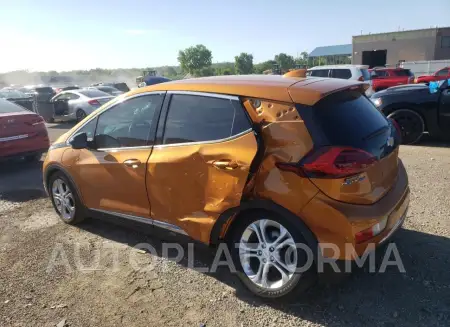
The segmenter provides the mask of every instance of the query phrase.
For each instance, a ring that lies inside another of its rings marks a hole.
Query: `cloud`
[[[158,34],[159,32],[158,30],[154,30],[140,29],[129,29],[124,31],[126,32],[124,33],[131,35],[141,35],[154,34]]]

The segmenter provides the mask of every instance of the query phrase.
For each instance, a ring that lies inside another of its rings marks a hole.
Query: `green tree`
[[[190,73],[192,75],[201,76],[202,72],[201,71],[202,69],[210,67],[212,63],[212,52],[203,45],[200,44],[195,46],[190,47],[184,50],[179,50],[178,60],[180,64],[183,71]]]
[[[287,70],[291,68],[294,68],[295,64],[294,58],[291,56],[284,53],[281,53],[275,56],[275,60],[280,67],[281,70]]]
[[[235,56],[235,69],[238,75],[239,74],[249,74],[253,73],[253,56],[250,54],[246,53],[242,53],[238,56]]]
[[[263,62],[255,65],[254,68],[255,73],[260,74],[261,74],[265,71],[271,69],[273,69],[274,64],[276,64],[276,61],[272,60],[268,60],[268,61]]]

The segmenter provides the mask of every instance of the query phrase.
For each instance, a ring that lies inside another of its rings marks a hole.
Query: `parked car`
[[[385,243],[404,222],[409,201],[409,189],[406,171],[398,156],[399,136],[394,124],[380,113],[364,94],[365,86],[359,82],[346,80],[253,75],[219,76],[162,83],[139,89],[103,107],[58,139],[49,150],[43,166],[44,183],[56,211],[66,224],[76,224],[88,216],[116,217],[170,230],[210,245],[228,242],[239,278],[256,295],[269,298],[293,296],[311,286],[316,278],[316,265],[301,273],[295,269],[304,266],[307,259],[297,244],[309,246],[315,259],[337,255],[341,259],[354,257],[345,252],[345,243],[355,245],[356,254],[362,254],[370,244]],[[317,244],[333,243],[340,252],[321,250]]]
[[[0,97],[0,160],[4,160],[13,158],[22,157],[29,161],[39,160],[44,152],[48,151],[49,145],[49,139],[45,123],[42,117],[20,106]]]
[[[420,76],[415,79],[415,83],[428,83],[432,81],[436,81],[445,80],[450,78],[450,67],[446,67],[444,68],[439,70],[433,74],[431,75],[426,75]]]
[[[371,97],[372,101],[380,111],[384,113],[387,117],[395,120],[401,129],[403,144],[414,144],[420,140],[424,132],[428,132],[432,136],[437,138],[450,139],[450,89],[447,79],[440,87],[436,93],[430,92],[430,88],[425,84],[415,84],[393,87],[383,91],[378,92]]]
[[[26,86],[22,88],[19,89],[19,91],[34,97],[39,101],[44,101],[42,102],[48,101],[56,94],[52,87],[48,86],[40,85],[33,85],[29,86]]]
[[[89,89],[96,89],[109,94],[113,96],[117,96],[123,94],[124,92],[117,89],[111,86],[107,86],[99,85],[101,86],[89,87]]]
[[[33,111],[34,99],[32,96],[28,95],[17,90],[9,89],[3,89],[5,90],[0,90],[0,98],[2,98],[15,103],[23,107],[28,110]]]
[[[122,82],[115,82],[113,83],[95,83],[90,85],[93,86],[110,86],[115,88],[125,93],[126,92],[130,91],[130,89],[127,85],[126,83]]]
[[[368,70],[369,66],[363,65],[329,65],[325,66],[318,66],[307,69],[307,76],[318,77],[322,77],[344,79],[355,80],[368,83],[370,85],[366,92],[366,96],[370,97],[374,92],[372,88],[372,82],[370,74]]]
[[[400,85],[414,83],[414,75],[409,69],[399,68],[395,68],[381,67],[369,70],[371,74],[372,83],[372,87],[375,93],[376,92],[386,89],[390,87]]]
[[[75,90],[80,89],[80,87],[75,85],[71,86],[67,86],[53,87],[53,91],[54,90],[56,94],[63,91]]]
[[[78,89],[80,90],[62,91],[50,100],[54,106],[54,114],[53,119],[56,119],[66,121],[74,121],[72,120],[80,121],[107,102],[114,98],[114,97],[107,93],[94,89]]]

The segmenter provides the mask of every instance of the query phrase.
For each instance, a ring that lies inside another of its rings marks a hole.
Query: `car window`
[[[89,141],[93,141],[94,137],[95,130],[97,123],[97,118],[93,119],[87,123],[74,133],[72,137],[69,139],[69,143],[73,138],[73,137],[77,135],[82,133],[86,133],[87,135],[87,140]]]
[[[144,146],[149,145],[153,142],[150,139],[150,132],[154,117],[156,111],[161,107],[164,96],[160,94],[151,94],[130,99],[116,105],[99,116],[97,127],[95,134],[95,142],[97,148],[106,148],[127,147]]]
[[[332,75],[334,78],[345,79],[350,79],[352,76],[351,71],[348,69],[332,69]]]
[[[183,95],[175,94],[172,97],[166,121],[166,125],[163,140],[163,144],[168,144],[192,142],[212,141],[227,138],[250,128],[250,124],[242,108],[233,106],[232,100],[227,99],[190,95]]]
[[[53,101],[62,100],[67,100],[69,99],[69,95],[66,93],[62,93],[64,94],[61,94],[55,97]]]
[[[67,93],[66,96],[67,99],[71,100],[75,100],[80,98],[80,96],[76,94],[72,93]]]
[[[375,75],[379,77],[384,77],[388,76],[388,75],[387,71],[378,70],[376,71],[372,71],[372,75]]]
[[[408,69],[402,69],[400,70],[395,70],[394,73],[396,76],[406,76],[408,77],[413,75],[411,71]]]
[[[309,76],[320,77],[328,77],[329,71],[328,69],[319,69],[315,70],[311,70],[311,75]]]
[[[90,98],[103,97],[110,96],[110,95],[106,93],[96,89],[91,89],[87,90],[83,90],[77,91],[81,94]]]
[[[443,69],[439,71],[438,71],[436,75],[437,76],[447,76],[449,71],[448,69]]]

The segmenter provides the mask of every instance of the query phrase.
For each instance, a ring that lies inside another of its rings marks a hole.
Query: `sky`
[[[178,51],[197,44],[203,44],[212,51],[213,62],[234,61],[234,57],[242,52],[252,53],[255,63],[271,59],[278,53],[283,52],[296,56],[303,51],[311,52],[317,46],[351,43],[353,35],[425,28],[432,26],[450,26],[450,0],[423,1],[419,0],[380,0],[372,1],[350,0],[324,0],[320,1],[302,0],[168,0],[164,1],[138,0],[0,0],[0,72],[24,69],[32,71],[62,71],[78,69],[151,67],[177,64]]]

